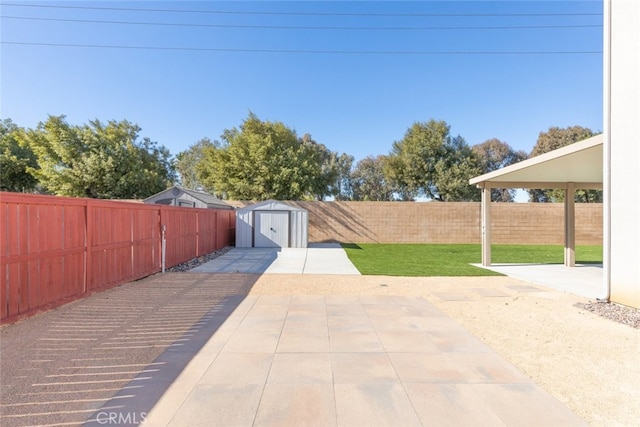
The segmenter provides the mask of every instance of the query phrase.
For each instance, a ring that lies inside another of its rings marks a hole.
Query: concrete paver
[[[554,398],[536,385],[525,375],[424,299],[413,297],[381,296],[263,296],[249,295],[242,304],[245,310],[229,315],[230,334],[222,347],[217,342],[208,359],[189,365],[181,375],[191,379],[191,392],[185,395],[185,382],[178,378],[176,388],[170,386],[146,419],[145,425],[189,426],[193,425],[278,426],[445,425],[552,425],[577,426],[586,424]],[[245,322],[253,327],[266,329],[263,333],[248,332]]]
[[[268,383],[265,387],[260,404],[253,426],[294,427],[309,425],[321,427],[336,425],[336,412],[334,392],[332,384],[312,383]]]

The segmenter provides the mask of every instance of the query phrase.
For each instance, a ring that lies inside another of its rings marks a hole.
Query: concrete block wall
[[[410,202],[312,202],[287,202],[309,210],[309,242],[319,242],[336,241],[348,243],[480,243],[480,204],[473,202],[466,203]],[[564,204],[542,203],[493,203],[492,208],[492,242],[506,244],[564,244]],[[576,244],[602,244],[602,204],[576,204]],[[250,202],[232,201],[228,203],[236,207],[248,206]]]

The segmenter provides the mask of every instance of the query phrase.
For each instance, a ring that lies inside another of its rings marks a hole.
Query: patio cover
[[[482,189],[482,223],[481,227],[482,241],[482,265],[487,266],[491,265],[490,211],[491,193],[491,188],[515,188],[546,189],[559,188],[565,190],[565,198],[564,221],[565,237],[564,264],[571,267],[575,265],[575,216],[574,195],[575,189],[603,189],[603,135],[601,134],[543,154],[506,167],[471,179],[470,184]]]

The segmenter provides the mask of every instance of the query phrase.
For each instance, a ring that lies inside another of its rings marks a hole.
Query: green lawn
[[[481,246],[477,244],[342,244],[349,258],[363,275],[420,276],[498,276],[502,274],[469,265],[469,263],[481,263]],[[558,245],[492,245],[492,263],[563,263],[563,247]],[[576,263],[602,263],[602,246],[577,246],[576,251]]]

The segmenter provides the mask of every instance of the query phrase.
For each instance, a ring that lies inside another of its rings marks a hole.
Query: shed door
[[[254,226],[254,247],[289,247],[289,211],[255,211]]]

